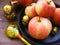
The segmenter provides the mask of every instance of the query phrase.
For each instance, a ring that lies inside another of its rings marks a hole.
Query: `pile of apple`
[[[28,24],[28,31],[31,37],[35,38],[35,39],[46,39],[49,35],[51,33],[53,26],[52,26],[52,22],[50,20],[51,19],[55,25],[55,26],[60,26],[60,8],[56,8],[56,6],[55,6],[54,2],[52,0],[39,0],[36,3],[33,3],[26,7],[25,9],[25,15],[23,16],[23,20],[25,22]],[[49,19],[49,18],[51,18]]]

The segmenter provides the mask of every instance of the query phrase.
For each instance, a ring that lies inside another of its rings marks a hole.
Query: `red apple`
[[[60,26],[60,8],[56,8],[53,19],[53,21],[56,26]]]
[[[33,2],[33,0],[14,0],[10,1],[11,5],[13,3],[14,4],[21,5],[25,7],[26,6],[27,6]]]
[[[55,5],[52,0],[45,0],[41,1],[43,0],[38,0],[38,1],[35,8],[38,15],[44,17],[52,17],[52,16],[54,13],[55,9]]]
[[[26,7],[25,10],[25,14],[31,18],[32,18],[37,15],[35,9],[35,7],[36,3],[32,3],[32,4]]]
[[[19,0],[19,4],[20,3],[24,6],[27,6],[33,2],[33,0]],[[22,2],[23,3],[21,3],[21,2]]]
[[[37,16],[35,17],[33,17],[29,22],[28,27],[28,31],[31,36],[32,37],[36,39],[43,39],[47,38],[50,33],[52,30],[52,25],[49,19]]]

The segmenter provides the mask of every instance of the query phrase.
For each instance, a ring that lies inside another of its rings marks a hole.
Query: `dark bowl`
[[[22,22],[22,18],[24,15],[24,10],[26,9],[22,8],[18,15],[20,15],[18,17],[18,21],[19,29],[21,30],[19,30],[23,37],[29,42],[33,45],[59,45],[60,41],[60,28],[58,26],[58,31],[56,35],[53,36],[49,35],[46,39],[42,40],[38,40],[31,37],[28,32],[28,26],[27,25],[23,25]],[[56,4],[56,7],[60,7],[60,6]]]

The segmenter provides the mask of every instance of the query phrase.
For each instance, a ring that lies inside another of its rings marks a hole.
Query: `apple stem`
[[[18,40],[19,39],[23,42],[25,43],[23,44],[30,45],[31,45],[28,41],[23,38],[19,33],[17,36]]]
[[[39,16],[38,21],[39,23],[41,21]]]
[[[17,5],[18,1],[16,1],[10,0],[10,4],[12,5],[16,3]]]
[[[52,1],[47,1],[48,4],[52,3],[50,2]]]

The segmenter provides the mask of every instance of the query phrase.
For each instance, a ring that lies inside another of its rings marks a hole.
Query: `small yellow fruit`
[[[29,19],[30,18],[26,15],[24,16],[23,17],[23,22],[28,23]]]
[[[6,5],[3,7],[3,11],[8,14],[12,11],[12,6],[10,5]]]
[[[54,26],[52,34],[56,34],[58,30],[56,26],[55,28]]]

